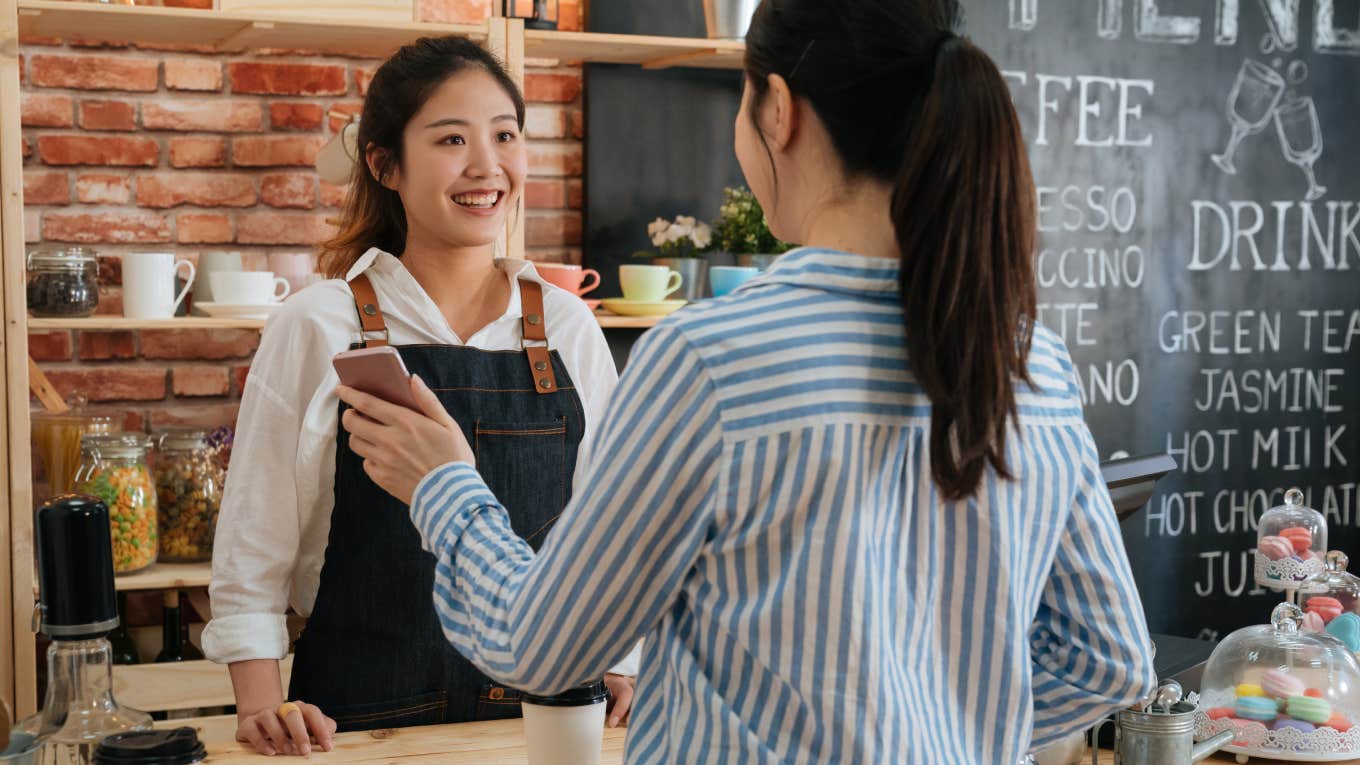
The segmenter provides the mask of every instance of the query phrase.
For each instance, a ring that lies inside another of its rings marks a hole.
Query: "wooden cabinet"
[[[476,40],[501,56],[522,83],[526,58],[637,64],[649,68],[684,66],[739,69],[744,46],[738,42],[662,37],[526,31],[522,21],[494,17],[479,25],[426,24],[403,20],[354,19],[341,14],[331,17],[281,16],[245,10],[200,10],[48,0],[0,0],[0,240],[0,313],[3,317],[4,416],[0,417],[0,599],[0,695],[20,717],[36,710],[36,656],[31,624],[35,601],[32,525],[33,498],[26,338],[30,329],[261,328],[264,322],[192,318],[150,323],[113,317],[65,320],[27,318],[25,303],[23,177],[18,40],[20,35],[80,40],[209,46],[224,52],[263,48],[307,50],[379,57],[424,35],[459,34]],[[127,686],[123,701],[150,709],[182,709],[231,703],[227,669],[199,661],[179,665],[118,668],[116,681]],[[206,564],[194,566],[157,565],[143,574],[118,579],[120,590],[200,588],[207,585],[209,570]],[[513,258],[524,256],[523,214],[511,217],[507,250]],[[652,326],[657,320],[601,316],[603,327],[637,329]]]

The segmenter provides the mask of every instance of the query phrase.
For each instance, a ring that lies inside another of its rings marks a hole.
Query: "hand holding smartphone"
[[[394,404],[419,412],[421,408],[411,393],[411,380],[398,351],[389,345],[343,352],[333,357],[333,363],[342,384]]]

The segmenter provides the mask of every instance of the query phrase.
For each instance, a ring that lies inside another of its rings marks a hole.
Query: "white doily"
[[[1230,745],[1247,750],[1249,754],[1271,756],[1279,754],[1332,755],[1349,758],[1360,753],[1360,726],[1353,727],[1345,733],[1329,727],[1318,727],[1315,731],[1306,733],[1294,728],[1270,730],[1262,723],[1255,721],[1248,721],[1240,727],[1231,719],[1212,720],[1202,711],[1196,713],[1196,740],[1202,740],[1231,729],[1237,733]]]
[[[1288,583],[1301,582],[1324,570],[1324,562],[1316,557],[1301,562],[1292,557],[1272,561],[1258,551],[1255,556],[1255,578],[1258,584],[1269,586],[1275,583]]]

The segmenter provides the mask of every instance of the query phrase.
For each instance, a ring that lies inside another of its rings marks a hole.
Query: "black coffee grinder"
[[[89,765],[99,742],[109,735],[134,730],[149,730],[153,722],[148,714],[117,704],[112,691],[112,648],[106,636],[119,624],[114,583],[109,510],[100,499],[79,495],[60,495],[49,500],[37,511],[35,524],[40,588],[40,598],[34,627],[53,640],[48,650],[48,684],[42,711],[22,722],[21,728],[44,743],[40,762],[67,765]]]

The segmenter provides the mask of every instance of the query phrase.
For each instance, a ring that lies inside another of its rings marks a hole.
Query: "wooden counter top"
[[[1235,755],[1227,752],[1219,752],[1200,762],[1213,765],[1236,765]],[[1114,765],[1114,757],[1112,751],[1102,751],[1099,760],[1099,765]],[[1248,761],[1254,765],[1267,765],[1280,762],[1277,760],[1253,757]],[[1360,765],[1360,759],[1354,759],[1333,764],[1336,765]],[[1089,759],[1084,761],[1089,763]]]
[[[370,763],[376,761],[404,765],[419,763],[476,763],[480,765],[528,765],[520,720],[511,720],[342,734],[337,737],[335,749],[328,754],[315,749],[309,762],[322,763]],[[267,761],[287,763],[287,759],[260,757],[234,741],[235,719],[232,715],[157,723],[159,727],[178,727],[184,725],[196,727],[208,750],[210,765],[262,764]],[[602,765],[622,765],[626,729],[604,730]],[[1234,754],[1218,753],[1203,761],[1215,765],[1235,765]],[[1099,765],[1114,765],[1113,752],[1101,751]],[[1269,763],[1275,761],[1252,758],[1253,763]],[[1360,760],[1352,760],[1340,765],[1360,765]]]
[[[476,763],[480,765],[527,765],[528,761],[520,719],[494,722],[436,726],[341,734],[337,736],[334,751],[327,753],[314,748],[310,759],[295,761],[314,763],[399,763],[403,765],[419,763]],[[158,723],[157,727],[196,727],[207,749],[211,765],[287,763],[293,758],[264,758],[234,740],[236,723],[234,715],[186,720],[174,720]],[[605,730],[602,765],[618,765],[622,764],[626,729]]]

